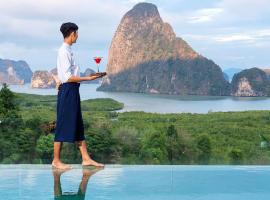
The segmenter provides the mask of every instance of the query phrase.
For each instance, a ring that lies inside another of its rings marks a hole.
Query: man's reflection
[[[83,174],[81,182],[77,193],[71,192],[62,192],[61,183],[60,179],[62,174],[70,169],[63,170],[57,169],[53,169],[54,185],[54,195],[55,199],[60,200],[65,200],[69,199],[76,200],[84,200],[85,198],[85,194],[88,182],[90,177],[98,171],[104,168],[97,168],[93,169],[87,168],[83,168]]]

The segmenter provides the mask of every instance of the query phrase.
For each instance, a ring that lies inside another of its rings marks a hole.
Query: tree
[[[85,133],[86,137],[87,145],[89,152],[90,156],[94,159],[96,159],[102,162],[110,163],[115,161],[115,159],[119,159],[119,151],[117,141],[112,135],[111,131],[105,127],[100,127],[102,128],[94,129],[96,130],[90,129],[90,131]]]
[[[46,135],[48,136],[44,135],[40,136],[40,137],[37,141],[36,150],[40,157],[44,164],[45,163],[51,163],[52,160],[53,148],[54,135],[50,134]]]
[[[137,155],[138,157],[140,148],[140,142],[139,133],[137,129],[133,127],[123,126],[121,126],[117,131],[115,134],[115,136],[119,143],[121,147],[121,156],[124,157],[132,156],[133,157]]]
[[[17,151],[20,155],[21,161],[24,162],[31,163],[35,156],[36,136],[36,132],[28,128],[25,129],[22,129],[22,130],[18,132],[17,137],[15,140],[16,146],[18,147],[18,151]]]
[[[17,110],[18,108],[15,103],[15,96],[12,91],[10,91],[7,84],[5,83],[4,82],[2,89],[0,91],[0,115],[1,113],[2,117],[7,116],[7,115],[10,111]]]
[[[197,138],[197,147],[199,151],[198,160],[199,163],[202,164],[208,164],[211,156],[212,147],[211,146],[211,141],[209,137],[210,136],[204,135],[202,135]]]
[[[166,134],[167,138],[166,146],[168,154],[168,158],[172,165],[175,161],[179,160],[181,155],[182,155],[183,147],[181,143],[181,139],[178,134],[177,130],[176,130],[174,125],[170,125],[167,129],[167,130]]]
[[[229,154],[231,164],[241,164],[243,163],[243,159],[244,157],[243,153],[240,149],[236,148],[234,149],[232,149]]]
[[[0,127],[0,150],[1,148],[0,156],[0,161],[6,158],[15,153],[17,154],[18,150],[18,145],[16,144],[18,136],[23,128],[23,121],[21,116],[19,113],[19,108],[15,101],[16,96],[9,90],[7,84],[3,84],[3,86],[1,90],[0,91],[0,122],[1,120]]]
[[[166,146],[166,136],[164,132],[159,132],[153,129],[151,131],[151,129],[144,133],[141,143],[142,141],[141,148],[141,156],[144,161],[145,162],[151,164],[159,164],[164,163],[168,161],[168,154]]]

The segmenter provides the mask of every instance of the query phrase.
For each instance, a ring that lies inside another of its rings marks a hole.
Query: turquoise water
[[[100,85],[96,84],[81,84],[80,88],[80,92],[81,100],[97,98],[112,98],[120,102],[124,102],[124,109],[120,112],[125,111],[142,111],[156,113],[206,113],[210,111],[214,112],[219,111],[234,111],[257,110],[270,110],[270,98],[264,97],[229,97],[207,96],[190,96],[168,95],[152,94],[132,93],[108,92],[96,91],[96,88]],[[57,95],[57,89],[34,89],[30,88],[30,84],[26,84],[24,85],[9,85],[10,89],[15,92],[28,93],[44,95]]]
[[[104,169],[95,172],[89,169],[84,170],[78,165],[73,165],[74,169],[65,172],[60,175],[60,171],[53,171],[49,165],[0,165],[0,195],[1,199],[10,200],[21,199],[19,200],[29,199],[44,200],[52,199],[88,199],[95,200],[99,199],[116,200],[147,200],[213,200],[270,200],[270,166],[192,166],[160,165],[106,165]],[[60,187],[62,190],[62,196],[60,196],[61,192]],[[76,194],[79,190],[80,195]]]

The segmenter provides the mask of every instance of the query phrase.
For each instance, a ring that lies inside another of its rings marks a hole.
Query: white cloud
[[[89,59],[96,54],[102,54],[106,58],[110,42],[123,15],[137,3],[144,0],[61,0],[7,0],[9,1],[0,0],[0,27],[6,27],[1,29],[0,34],[1,39],[0,46],[0,57],[19,59],[25,59],[31,64],[38,68],[43,65],[48,66],[54,65],[56,52],[51,49],[58,48],[62,38],[59,28],[62,22],[69,21],[73,21],[79,25],[79,39],[74,48],[80,55],[81,64],[85,66],[89,65]],[[171,24],[177,35],[188,41],[195,50],[201,49],[211,58],[217,51],[221,53],[230,47],[238,51],[236,56],[245,55],[255,49],[270,47],[270,28],[268,23],[270,16],[270,0],[222,0],[202,3],[195,0],[174,0],[171,1],[151,0],[151,2],[157,5],[162,18],[167,22]],[[245,46],[245,48],[237,50],[240,46]],[[221,61],[225,63],[226,57]],[[40,59],[39,55],[45,55]],[[268,60],[268,57],[263,59]]]
[[[218,7],[222,8],[226,11],[226,15],[229,17],[231,15],[234,17],[241,18],[244,20],[248,20],[256,18],[260,18],[265,14],[269,14],[270,10],[270,1],[268,0],[224,0],[217,4]]]
[[[5,59],[20,60],[24,60],[28,63],[34,68],[32,69],[38,69],[38,68],[42,69],[46,69],[47,65],[47,63],[50,63],[50,67],[54,65],[53,63],[55,62],[56,56],[54,49],[56,47],[43,47],[42,45],[33,47],[31,47],[24,45],[19,45],[15,43],[9,42],[2,42],[4,43],[0,43],[0,52],[1,58]],[[43,62],[43,59],[47,59],[47,62]],[[49,60],[50,56],[52,58]]]
[[[76,0],[78,1],[70,0],[45,0],[47,1],[25,0],[21,1],[15,0],[11,0],[7,1],[0,1],[1,15],[23,18],[33,18],[33,17],[50,19],[61,18],[70,18],[84,20],[90,20],[89,16],[94,17],[101,19],[105,16],[117,16],[121,15],[121,10],[126,9],[126,5],[116,0],[105,0],[101,1],[95,0]]]
[[[199,23],[212,21],[219,15],[223,12],[223,9],[219,8],[210,8],[206,9],[203,9],[196,11],[195,15],[190,17],[189,18],[188,22],[191,23]]]
[[[233,35],[223,36],[218,36],[213,39],[216,40],[218,42],[227,42],[242,41],[254,41],[255,39],[255,38],[249,35],[237,34]]]
[[[6,28],[1,31],[0,35],[7,34],[17,36],[37,37],[41,39],[49,38],[50,39],[54,38],[56,34],[59,34],[59,28],[62,22],[71,21],[77,23],[80,27],[84,27],[88,26],[86,34],[94,36],[95,35],[100,35],[99,37],[106,35],[108,38],[108,30],[115,28],[115,24],[119,22],[123,14],[127,11],[128,7],[127,5],[116,0],[106,0],[102,1],[94,0],[89,1],[87,0],[76,0],[78,1],[70,0],[48,0],[44,1],[28,0],[19,1],[17,0],[11,0],[7,1],[0,1],[0,26]],[[109,31],[110,34],[113,31]]]
[[[227,35],[220,36],[214,37],[214,41],[215,40],[218,42],[231,42],[238,41],[251,42],[255,44],[255,42],[263,40],[270,40],[270,29],[261,29],[263,30],[250,31],[243,33],[239,33]]]
[[[13,57],[11,54],[17,55],[20,54],[25,54],[26,52],[33,51],[32,49],[16,45],[15,43],[5,42],[1,43],[0,44],[0,53],[4,58],[8,58]]]
[[[145,2],[145,0],[126,0],[128,1],[124,1],[124,3],[129,4],[135,4],[143,2]]]
[[[183,34],[182,36],[190,40],[194,40],[203,41],[201,40],[208,41],[212,41],[222,43],[241,42],[248,43],[256,45],[256,42],[263,42],[270,41],[270,29],[259,29],[254,31],[253,31],[237,32],[233,32],[225,34]]]

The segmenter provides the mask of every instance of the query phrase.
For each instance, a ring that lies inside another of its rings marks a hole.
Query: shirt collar
[[[70,49],[71,47],[71,45],[67,44],[69,43],[63,42],[63,46],[64,46]]]

